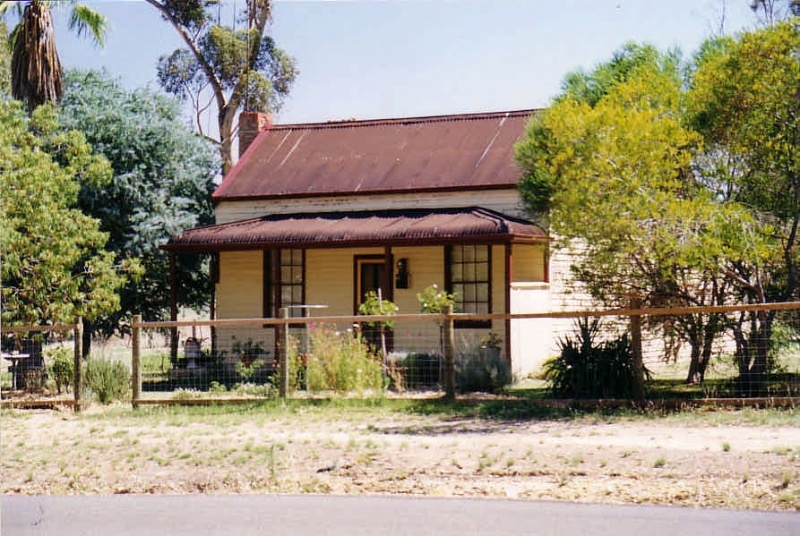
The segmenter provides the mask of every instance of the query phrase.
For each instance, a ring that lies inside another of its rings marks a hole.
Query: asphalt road
[[[143,496],[120,495],[116,496],[2,496],[2,536],[57,535],[61,536],[202,535],[248,536],[257,534],[305,536],[357,536],[361,535],[400,536],[446,535],[625,536],[719,535],[732,536],[800,536],[800,513],[779,513],[685,508],[465,499],[350,496],[221,495]]]

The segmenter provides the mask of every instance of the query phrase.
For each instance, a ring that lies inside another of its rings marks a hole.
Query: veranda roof
[[[395,210],[286,214],[274,215],[191,229],[171,238],[164,248],[176,252],[208,252],[252,249],[369,246],[428,245],[457,242],[471,243],[543,242],[548,240],[545,231],[534,223],[522,219],[510,217],[482,207],[420,210]]]

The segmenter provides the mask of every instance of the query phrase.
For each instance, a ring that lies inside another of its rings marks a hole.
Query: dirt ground
[[[400,494],[658,504],[774,510],[800,510],[800,417],[780,420],[779,424],[739,422],[718,425],[719,418],[580,419],[567,421],[507,421],[403,415],[391,412],[349,412],[332,420],[330,411],[296,410],[273,414],[252,410],[241,413],[197,416],[155,412],[142,416],[120,410],[94,409],[78,417],[67,411],[4,411],[2,418],[2,493],[7,494],[221,493],[271,493]]]

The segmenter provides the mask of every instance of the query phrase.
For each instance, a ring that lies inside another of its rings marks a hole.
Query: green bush
[[[403,371],[404,387],[410,389],[419,389],[437,387],[441,380],[442,356],[437,352],[423,353],[409,353],[403,358],[396,361],[397,366]]]
[[[126,365],[118,361],[111,361],[103,359],[88,359],[85,365],[84,380],[85,387],[90,390],[101,404],[108,404],[114,401],[126,398],[130,389],[130,371]]]
[[[384,382],[381,360],[369,352],[368,346],[361,336],[354,336],[351,331],[339,332],[326,325],[309,326],[309,352],[303,356],[292,356],[292,367],[296,371],[292,375],[296,381],[304,381],[307,389],[312,392],[331,391],[338,393],[346,393],[355,392],[361,394],[368,390],[383,392]],[[296,369],[305,364],[304,374],[300,373]]]
[[[498,351],[493,351],[491,347],[466,356],[456,361],[456,382],[460,391],[465,392],[495,392],[512,383],[513,377],[510,367],[506,360],[501,357]]]
[[[614,340],[595,343],[600,330],[600,320],[584,318],[576,322],[577,331],[574,337],[567,336],[559,340],[560,354],[544,363],[543,369],[553,397],[560,398],[628,398],[632,396],[635,383],[635,371],[633,365],[632,350],[626,333]]]
[[[50,362],[49,368],[49,374],[55,383],[58,394],[62,393],[62,388],[68,393],[74,378],[74,354],[72,349],[66,346],[58,346],[45,351],[46,357]]]
[[[420,308],[421,312],[426,313],[441,314],[446,312],[448,306],[455,306],[456,293],[448,293],[439,289],[438,285],[435,283],[425,288],[421,293],[417,293],[417,298],[420,304]]]

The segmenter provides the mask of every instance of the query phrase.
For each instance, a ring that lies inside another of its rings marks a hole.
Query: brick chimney
[[[241,112],[239,116],[239,130],[238,134],[239,146],[239,157],[241,157],[256,137],[261,131],[270,129],[272,125],[272,115],[267,113],[259,112]]]

